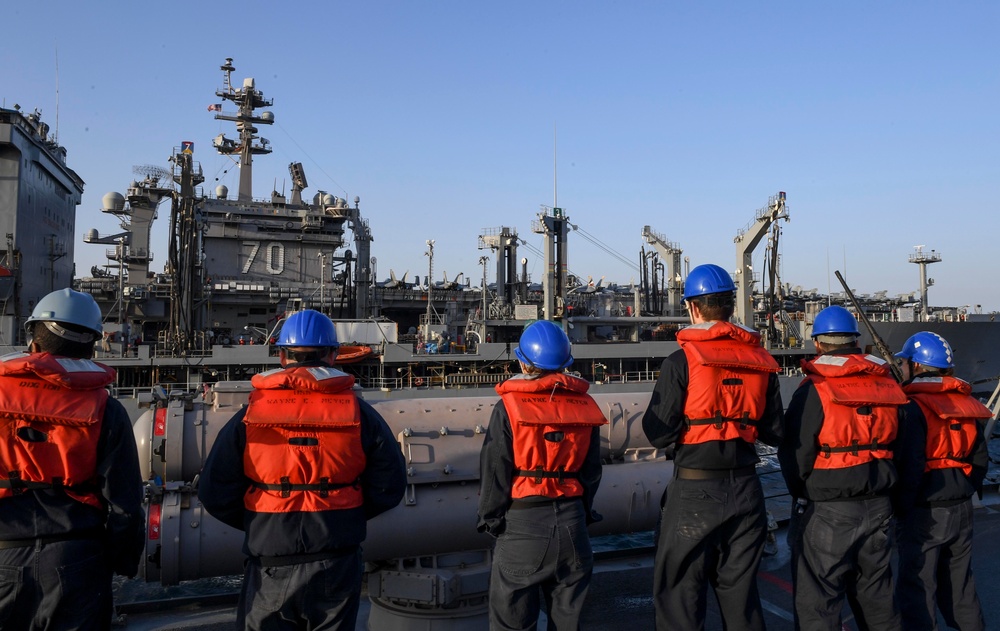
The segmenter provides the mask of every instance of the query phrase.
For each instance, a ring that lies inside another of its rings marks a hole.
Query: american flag
[[[210,104],[208,107],[208,111],[222,111],[222,105],[220,104]]]

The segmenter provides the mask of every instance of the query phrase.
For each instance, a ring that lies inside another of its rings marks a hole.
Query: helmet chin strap
[[[71,331],[62,326],[58,323],[53,321],[44,321],[42,324],[52,333],[62,338],[73,342],[84,343],[88,343],[93,341],[97,338],[93,332],[89,332],[79,333]]]

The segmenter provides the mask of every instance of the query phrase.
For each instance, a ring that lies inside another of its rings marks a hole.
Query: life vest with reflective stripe
[[[907,402],[906,395],[892,377],[885,361],[872,355],[846,354],[842,355],[822,355],[812,360],[803,360],[801,364],[806,376],[805,380],[814,385],[820,398],[824,413],[824,421],[818,436],[819,450],[814,465],[814,469],[839,469],[865,464],[877,459],[891,459],[893,454],[889,446],[895,439],[898,425],[897,418],[897,407]]]
[[[563,373],[548,373],[535,378],[514,377],[496,386],[496,391],[500,394],[511,423],[515,475],[512,487],[512,498],[516,499],[532,496],[543,496],[553,498],[582,496],[584,489],[577,476],[588,452],[593,428],[608,423],[594,399],[586,393],[590,385],[585,380]]]
[[[686,425],[678,442],[684,444],[698,444],[713,441],[743,440],[754,444],[758,433],[756,424],[765,412],[769,375],[781,370],[774,358],[761,347],[759,333],[729,322],[713,321],[687,327],[677,333],[677,339],[688,361],[689,379],[683,411]]]
[[[16,496],[30,490],[60,489],[74,500],[99,509],[104,506],[96,480],[97,449],[108,393],[104,388],[115,380],[115,370],[91,360],[54,356],[47,353],[13,353],[0,358],[0,498]]]
[[[359,481],[366,464],[361,442],[361,412],[353,387],[354,377],[328,366],[280,368],[252,377],[253,390],[243,421],[246,426],[246,447],[243,460],[245,474],[252,482],[244,497],[244,505],[248,510],[261,513],[311,512],[356,508],[363,504],[363,496]]]
[[[979,401],[970,395],[972,387],[966,382],[951,376],[920,377],[903,387],[904,392],[918,404],[927,422],[926,462],[925,472],[935,469],[960,468],[967,477],[972,471],[972,464],[966,460],[972,452],[975,441],[979,433],[978,420],[991,418],[992,412]]]

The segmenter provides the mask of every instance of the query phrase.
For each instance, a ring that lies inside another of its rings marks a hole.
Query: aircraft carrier
[[[167,586],[240,572],[242,535],[203,513],[196,494],[198,471],[220,427],[248,397],[250,376],[278,365],[271,343],[287,313],[311,307],[333,316],[344,348],[340,361],[392,427],[407,458],[410,485],[403,504],[373,522],[366,550],[371,628],[482,628],[490,541],[474,531],[479,444],[496,396],[491,387],[517,371],[513,348],[524,324],[541,317],[562,323],[573,341],[574,369],[588,380],[609,421],[602,444],[606,473],[597,508],[607,517],[593,532],[619,541],[654,528],[660,495],[670,477],[671,462],[645,442],[638,424],[662,359],[679,348],[673,336],[687,321],[680,302],[688,263],[679,245],[649,226],[642,227],[638,286],[584,280],[570,272],[568,238],[579,233],[564,208],[543,207],[530,226],[544,241],[535,251],[511,226],[487,227],[478,237],[483,282],[475,287],[468,276],[434,281],[434,241],[427,241],[428,270],[423,283],[390,273],[388,281],[377,281],[372,235],[357,196],[351,202],[321,191],[306,197],[307,179],[301,163],[289,164],[292,193],[252,198],[253,158],[272,151],[258,127],[274,123],[271,103],[250,78],[234,84],[232,59],[226,59],[215,117],[235,124],[238,137],[216,136],[212,147],[239,162],[241,179],[235,196],[223,185],[206,196],[193,142],[182,142],[171,154],[168,167],[140,167],[126,192],[105,194],[102,210],[116,218],[122,230],[111,235],[88,231],[84,242],[104,247],[108,263],[72,283],[95,296],[107,321],[97,357],[117,369],[116,395],[134,408],[137,441],[145,471],[148,518],[143,580]],[[36,113],[0,109],[0,167],[13,176],[0,181],[0,221],[8,231],[0,285],[6,293],[0,328],[7,346],[24,345],[22,322],[40,296],[71,281],[75,210],[84,186]],[[799,361],[813,352],[808,339],[813,316],[829,303],[847,303],[844,295],[825,296],[780,282],[776,248],[789,212],[784,191],[771,196],[736,237],[737,320],[762,331],[765,345],[780,363],[785,400],[800,380]],[[921,297],[863,297],[863,307],[882,336],[897,349],[913,330],[940,330],[954,345],[961,375],[989,394],[1000,372],[1000,325],[956,309],[932,309],[922,284]],[[170,241],[163,271],[152,270],[151,225],[168,203]],[[753,270],[750,257],[761,242],[766,244],[767,272],[762,280]],[[526,250],[544,260],[542,279],[530,279],[522,253]],[[774,516],[788,515],[782,485],[775,485]],[[36,222],[42,207],[50,234],[23,228]]]

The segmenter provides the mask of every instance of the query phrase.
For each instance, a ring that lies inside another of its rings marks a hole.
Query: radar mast
[[[215,93],[221,98],[233,102],[239,107],[237,113],[216,113],[215,119],[235,122],[240,136],[239,143],[227,138],[222,133],[214,139],[214,146],[222,155],[240,154],[240,179],[238,201],[252,201],[252,156],[256,154],[269,154],[272,150],[268,140],[257,135],[256,124],[272,125],[274,121],[273,113],[269,111],[262,112],[259,117],[254,114],[256,109],[273,106],[273,100],[265,99],[262,92],[255,88],[254,78],[245,78],[241,88],[233,88],[231,75],[235,68],[232,64],[232,58],[227,58],[221,69],[225,74],[223,88]]]

